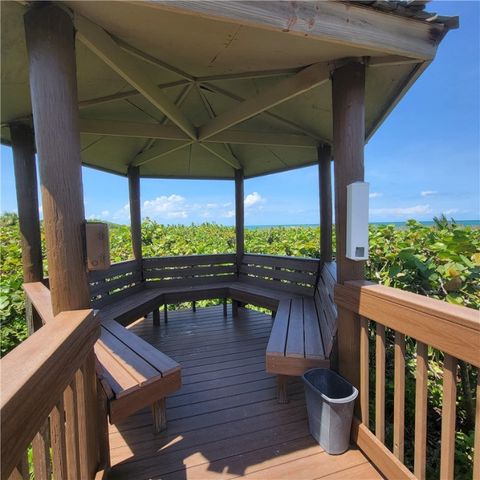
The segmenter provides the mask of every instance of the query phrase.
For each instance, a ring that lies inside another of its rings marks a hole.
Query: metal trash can
[[[306,372],[303,376],[310,432],[323,449],[330,454],[340,454],[345,452],[349,446],[352,419],[355,400],[359,391],[342,377],[330,369],[315,368]]]

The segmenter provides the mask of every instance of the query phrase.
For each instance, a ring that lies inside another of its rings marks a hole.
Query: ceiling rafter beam
[[[254,145],[290,147],[309,148],[315,148],[321,143],[306,135],[298,135],[286,133],[274,133],[256,132],[240,130],[226,130],[211,137],[204,142],[210,143],[221,143]]]
[[[115,101],[122,100],[142,95],[136,90],[127,90],[129,91],[119,92],[114,94],[83,100],[79,102],[79,108],[81,109],[86,108],[100,104]],[[192,84],[186,80],[179,80],[179,81],[157,84],[157,87],[162,90],[179,86],[190,85]]]
[[[264,78],[290,75],[298,73],[303,67],[296,67],[290,68],[272,70],[245,72],[226,74],[213,75],[207,76],[201,76],[197,78],[197,81],[201,83],[204,82],[221,81],[228,80],[238,80],[260,78]]]
[[[80,129],[80,133],[97,135],[155,139],[166,140],[176,140],[188,142],[191,139],[175,125],[160,123],[130,122],[85,118],[81,118],[79,123]],[[307,148],[317,147],[320,143],[309,136],[286,133],[274,133],[239,130],[227,130],[215,135],[204,142],[210,144],[236,144],[276,146]]]
[[[142,138],[152,138],[168,140],[183,140],[190,141],[189,137],[175,125],[166,125],[154,123],[147,123],[115,121],[94,119],[82,118],[79,123],[80,129],[80,133],[113,136],[133,137]]]
[[[200,127],[198,137],[200,141],[207,139],[212,136],[253,117],[286,101],[304,93],[330,80],[330,65],[327,63],[318,63],[307,67],[295,75],[279,82],[278,84],[261,93],[243,101],[232,109],[221,114]]]
[[[188,146],[195,142],[191,141],[185,142],[173,141],[169,141],[167,142],[163,142],[157,145],[153,146],[149,149],[137,155],[129,165],[137,167],[141,166],[175,152]]]
[[[208,114],[211,119],[215,117],[216,116],[212,106],[211,105],[206,97],[202,91],[199,84],[197,83],[196,85],[197,91],[206,110]],[[228,143],[223,142],[223,144],[232,156],[236,157],[231,147]]]
[[[199,145],[209,152],[223,161],[232,167],[237,170],[242,169],[242,166],[238,160],[235,155],[234,155],[224,146],[216,144],[210,144],[200,143]]]
[[[197,139],[196,129],[183,113],[157,86],[149,77],[146,73],[143,73],[138,64],[125,52],[117,45],[110,35],[101,28],[85,18],[80,16],[75,16],[75,25],[77,29],[77,38],[116,72],[137,90],[151,103],[163,113],[192,139]]]
[[[304,127],[281,116],[268,111],[265,111],[260,114],[276,121],[277,122],[294,129],[322,143],[329,144],[332,142],[324,138],[323,138],[314,132],[309,130]],[[217,86],[211,83],[206,83],[202,85],[211,91],[219,94],[236,101],[241,102],[245,100],[244,98],[237,95],[230,91],[223,88]]]
[[[153,65],[176,74],[191,82],[195,82],[195,78],[182,70],[167,63],[151,55],[150,55],[120,39],[118,37],[114,37],[116,42],[122,49],[131,54]]]

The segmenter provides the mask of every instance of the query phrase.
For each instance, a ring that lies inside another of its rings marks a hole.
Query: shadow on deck
[[[182,367],[182,388],[167,400],[168,430],[159,435],[153,434],[150,413],[146,408],[110,429],[112,470],[109,478],[224,479],[242,476],[261,479],[382,478],[359,450],[353,449],[340,456],[329,456],[317,445],[309,434],[303,387],[299,380],[292,381],[290,388],[290,403],[283,405],[278,404],[276,398],[276,378],[265,372],[265,351],[272,324],[270,316],[252,310],[240,309],[239,317],[233,321],[230,310],[227,317],[223,316],[222,307],[199,308],[195,314],[190,310],[169,312],[168,325],[162,320],[160,327],[154,327],[151,318],[139,320],[130,327],[135,333],[180,363]]]

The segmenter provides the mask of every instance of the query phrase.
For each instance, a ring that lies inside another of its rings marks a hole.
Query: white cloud
[[[418,205],[407,207],[384,208],[372,209],[370,210],[370,214],[375,215],[393,215],[400,216],[411,215],[432,214],[432,208],[427,204],[422,205]]]
[[[459,213],[459,210],[456,208],[450,208],[452,209],[447,209],[444,213],[445,215],[449,215],[457,213]]]
[[[383,195],[383,193],[377,192],[373,192],[369,194],[369,198],[375,198],[382,197]]]
[[[438,191],[428,190],[420,192],[420,193],[422,197],[426,197],[438,194]]]
[[[223,216],[226,218],[231,218],[235,216],[235,210],[229,210],[225,212],[224,212]]]
[[[109,216],[110,214],[111,213],[107,210],[103,210],[101,213],[101,217],[104,218]]]
[[[249,208],[255,205],[257,205],[264,202],[266,200],[257,192],[253,192],[245,197],[244,202],[244,204],[245,208]]]
[[[184,219],[188,217],[188,210],[191,208],[187,204],[185,198],[179,195],[173,194],[169,196],[161,196],[154,199],[144,201],[142,209],[142,213],[147,216],[165,218],[180,219],[178,218]]]

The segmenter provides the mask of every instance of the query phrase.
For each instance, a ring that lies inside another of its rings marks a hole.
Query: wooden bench
[[[212,298],[232,298],[232,314],[236,316],[239,305],[252,304],[267,308],[274,312],[274,322],[266,353],[266,371],[279,376],[279,401],[286,401],[286,386],[288,376],[298,376],[311,367],[328,367],[336,330],[336,310],[333,301],[333,289],[336,274],[331,264],[322,266],[320,273],[318,260],[264,255],[244,255],[236,276],[237,267],[234,254],[198,255],[184,257],[167,257],[144,259],[142,277],[145,281],[138,283],[138,264],[133,261],[115,265],[102,276],[96,273],[93,293],[97,293],[97,297],[92,298],[93,303],[100,304],[102,317],[125,325],[153,311],[154,324],[159,325],[159,306],[174,303]]]
[[[113,424],[150,404],[152,409],[154,430],[160,432],[166,428],[166,418],[165,397],[177,390],[181,387],[181,373],[179,364],[113,320],[103,320],[101,324],[101,335],[95,346],[98,375],[108,401],[109,420]]]

